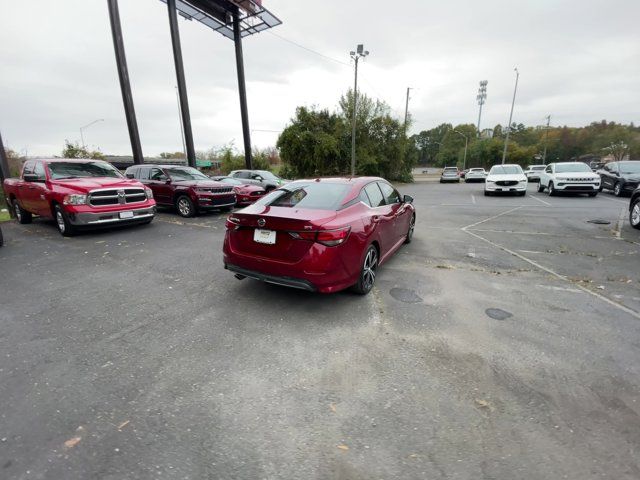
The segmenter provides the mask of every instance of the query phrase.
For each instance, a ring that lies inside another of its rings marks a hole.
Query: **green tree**
[[[65,146],[61,154],[63,158],[74,158],[81,159],[79,158],[92,159],[104,159],[104,156],[100,150],[89,150],[81,146],[76,142],[73,143],[68,140],[65,140]]]

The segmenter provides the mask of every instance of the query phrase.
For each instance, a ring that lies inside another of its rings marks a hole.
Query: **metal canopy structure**
[[[178,14],[188,20],[195,20],[234,41],[245,154],[245,164],[248,169],[252,169],[252,158],[242,46],[242,38],[282,24],[278,18],[262,6],[262,0],[160,0],[167,5],[176,75],[181,116],[188,162],[190,166],[196,167],[195,152],[188,101],[177,16]],[[143,162],[133,103],[129,81],[117,3],[118,0],[107,0],[109,9],[114,47],[124,105],[135,164]]]
[[[181,16],[189,20],[195,20],[231,39],[234,40],[233,19],[234,12],[238,12],[240,27],[241,37],[245,37],[276,26],[282,23],[279,19],[257,1],[247,0],[236,1],[220,0],[176,0],[176,8]],[[168,0],[161,0],[166,4]]]

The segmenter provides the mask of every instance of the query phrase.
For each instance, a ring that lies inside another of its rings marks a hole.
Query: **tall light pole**
[[[179,120],[181,131],[181,136],[183,147],[183,153],[185,157],[185,159],[187,158],[186,147],[185,139],[183,122],[182,120],[181,109],[179,93],[178,86],[175,86],[176,95],[178,112]]]
[[[468,137],[464,134],[454,129],[453,131],[458,134],[465,138],[465,145],[463,161],[463,170],[467,169],[466,168],[466,161],[468,142]]]
[[[479,82],[479,87],[478,91],[477,100],[479,107],[479,111],[477,131],[478,137],[479,139],[481,135],[480,124],[481,120],[482,108],[486,100],[487,96],[487,87],[488,81],[484,80]]]
[[[407,133],[408,112],[408,108],[410,96],[410,91],[413,87],[407,87],[406,96],[405,114],[404,119],[404,125],[405,137]]]
[[[513,96],[510,114],[504,146],[503,154],[502,159],[502,164],[504,164],[506,159],[507,149],[509,138],[510,132],[515,101],[518,83],[519,77],[519,72],[517,67],[513,69],[516,73],[516,78]]]
[[[80,132],[81,138],[82,148],[85,149],[85,145],[83,133],[83,130],[91,126],[96,123],[103,121],[105,120],[103,119],[99,119],[95,120],[86,125],[80,127]]]
[[[543,154],[543,165],[546,165],[546,158],[547,150],[548,136],[550,121],[551,116],[549,115],[545,118],[547,119],[545,135],[544,149]]]
[[[359,44],[356,51],[351,51],[350,54],[351,58],[355,61],[355,75],[353,97],[353,107],[352,130],[352,141],[351,164],[351,175],[355,176],[356,153],[355,152],[356,142],[355,138],[356,130],[356,123],[357,101],[358,92],[357,88],[358,74],[358,63],[360,58],[366,57],[369,53],[368,51],[364,50],[363,44]]]

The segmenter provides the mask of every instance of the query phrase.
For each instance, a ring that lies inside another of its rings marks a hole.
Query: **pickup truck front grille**
[[[125,204],[140,203],[146,201],[146,194],[143,188],[125,188],[121,189],[112,189],[92,191],[89,195],[89,205],[94,206],[103,206]]]
[[[233,187],[198,187],[197,191],[202,193],[223,194],[231,193],[233,191]]]

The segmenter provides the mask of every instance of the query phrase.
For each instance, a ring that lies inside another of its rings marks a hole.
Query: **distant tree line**
[[[507,162],[524,165],[541,162],[546,143],[546,163],[561,161],[602,158],[607,157],[617,160],[625,158],[640,159],[640,127],[636,127],[633,123],[626,125],[603,120],[584,127],[550,127],[547,132],[545,127],[528,127],[523,124],[512,123],[507,153]],[[440,166],[463,166],[465,138],[454,131],[455,129],[468,137],[468,146],[466,167],[487,167],[502,161],[506,129],[500,125],[495,125],[491,138],[479,138],[475,125],[465,124],[454,126],[446,122],[436,127],[411,136],[411,140],[417,151],[417,163],[421,165]]]

